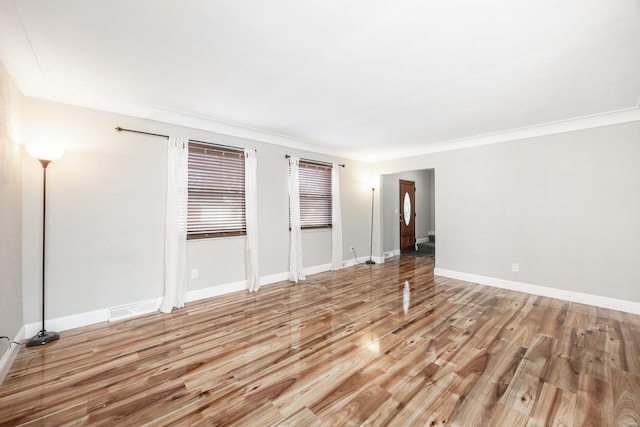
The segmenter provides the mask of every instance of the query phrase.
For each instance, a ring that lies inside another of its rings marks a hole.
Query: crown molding
[[[404,149],[402,155],[391,158],[388,154],[374,161],[379,161],[404,158],[469,148],[544,136],[625,123],[636,121],[640,121],[640,105],[630,108],[546,123],[520,128],[505,131],[430,144],[417,149]]]
[[[328,147],[318,143],[247,126],[204,116],[197,115],[153,105],[146,105],[116,100],[103,97],[96,97],[67,88],[65,91],[53,90],[40,91],[36,94],[25,94],[29,97],[85,108],[117,114],[195,129],[217,133],[311,152],[340,157],[345,157],[345,151],[334,147]]]
[[[124,102],[102,97],[94,97],[84,93],[68,90],[61,97],[61,90],[47,90],[34,97],[51,101],[92,109],[196,129],[317,153],[355,160],[364,163],[371,163],[476,147],[580,130],[636,121],[640,121],[640,105],[624,109],[541,124],[494,133],[403,148],[399,148],[397,144],[387,149],[382,150],[368,149],[367,151],[329,147],[316,142],[301,139],[239,124],[167,109],[163,107]]]

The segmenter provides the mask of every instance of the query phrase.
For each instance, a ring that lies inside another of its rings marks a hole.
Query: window
[[[241,235],[246,234],[245,211],[244,151],[215,145],[189,141],[188,171],[188,196],[187,239],[195,239]]]
[[[320,228],[332,226],[332,167],[331,165],[300,160],[299,165],[300,216],[301,224],[302,229]]]

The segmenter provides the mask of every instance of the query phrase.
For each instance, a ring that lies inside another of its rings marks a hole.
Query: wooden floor
[[[338,272],[318,274],[299,284],[284,283],[266,286],[256,294],[240,292],[197,302],[168,315],[159,313],[111,324],[101,324],[64,332],[61,340],[42,348],[22,349],[0,389],[0,425],[164,425],[329,426],[374,425],[418,426],[437,425],[476,426],[640,426],[640,316],[497,289],[433,276],[433,259],[403,256],[376,266],[361,265]]]

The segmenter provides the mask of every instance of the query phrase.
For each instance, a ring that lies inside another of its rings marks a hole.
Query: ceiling
[[[558,129],[558,122],[580,127],[598,123],[638,119],[640,92],[640,0],[485,0],[432,1],[422,0],[189,0],[185,1],[151,0],[27,0],[0,0],[0,59],[25,95],[243,136],[315,151],[372,161],[504,140]]]

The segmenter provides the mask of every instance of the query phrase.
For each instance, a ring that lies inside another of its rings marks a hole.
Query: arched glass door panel
[[[404,221],[406,226],[409,226],[411,219],[411,202],[410,197],[408,192],[406,192],[404,196],[404,203],[403,201],[404,206],[403,210],[404,214]]]

